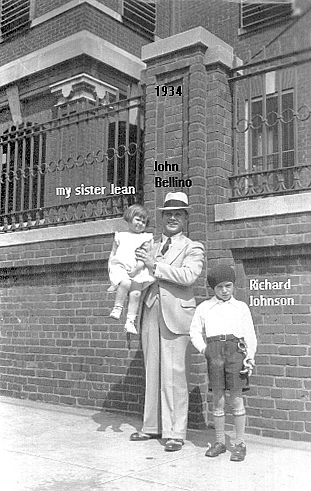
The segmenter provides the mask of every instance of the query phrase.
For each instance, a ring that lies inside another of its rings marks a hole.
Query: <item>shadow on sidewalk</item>
[[[126,425],[133,427],[133,432],[141,429],[142,422],[138,418],[132,417],[122,413],[115,413],[108,411],[103,410],[103,411],[97,413],[92,416],[94,422],[100,426],[95,430],[99,432],[103,432],[110,428],[111,428],[113,432],[118,433],[124,433],[123,429],[121,429],[121,426]]]

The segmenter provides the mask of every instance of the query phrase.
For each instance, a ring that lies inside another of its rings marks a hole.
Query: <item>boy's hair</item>
[[[123,218],[127,223],[131,223],[133,220],[135,216],[145,219],[146,223],[146,225],[148,224],[149,216],[148,210],[144,207],[143,206],[138,204],[134,204],[127,208],[124,213]]]
[[[221,264],[212,268],[208,273],[207,275],[207,279],[208,283],[213,290],[219,283],[227,281],[230,282],[235,283],[236,278],[234,270],[230,267],[226,265]]]

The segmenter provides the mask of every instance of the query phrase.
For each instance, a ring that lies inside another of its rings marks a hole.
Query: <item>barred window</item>
[[[30,14],[31,0],[2,0],[0,4],[0,27],[1,39],[5,40],[13,36],[18,32],[27,28],[30,26]]]
[[[279,95],[270,95],[265,98],[258,98],[252,101],[251,108],[251,119],[252,123],[251,136],[251,149],[252,167],[251,171],[259,172],[264,170],[263,159],[265,153],[267,161],[267,170],[294,166],[294,131],[293,108],[294,98],[292,91],[285,91]]]
[[[41,129],[39,125],[27,123],[19,126],[18,128],[12,127],[9,131],[5,131],[1,137],[0,150],[0,215],[6,215],[15,212],[25,211],[35,208],[41,208],[44,204],[44,183],[45,179],[44,170],[44,166],[46,151],[46,134]]]
[[[259,28],[289,18],[293,12],[293,0],[285,0],[263,1],[259,2],[255,0],[241,0],[240,15],[240,27],[242,31]]]
[[[152,41],[154,39],[154,35],[156,22],[156,6],[155,2],[148,0],[123,0],[123,9],[122,11],[124,24],[132,28]]]

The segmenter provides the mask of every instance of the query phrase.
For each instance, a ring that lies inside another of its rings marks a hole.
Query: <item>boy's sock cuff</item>
[[[244,416],[246,414],[244,406],[242,409],[237,409],[232,411],[234,416]]]

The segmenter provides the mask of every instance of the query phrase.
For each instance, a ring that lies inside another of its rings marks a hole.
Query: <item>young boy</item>
[[[246,448],[244,439],[245,425],[245,409],[241,391],[249,390],[248,378],[254,365],[254,358],[257,342],[252,319],[249,307],[243,302],[236,300],[233,296],[235,277],[233,269],[225,265],[221,265],[212,269],[207,276],[208,283],[216,295],[209,300],[202,302],[197,308],[190,327],[190,338],[196,349],[206,357],[209,377],[209,388],[213,394],[213,412],[216,434],[216,443],[207,450],[205,455],[209,457],[216,457],[222,453],[226,452],[225,437],[225,415],[224,411],[225,401],[225,391],[230,391],[230,402],[232,406],[236,436],[235,444],[230,460],[238,462],[244,460],[246,453]]]

